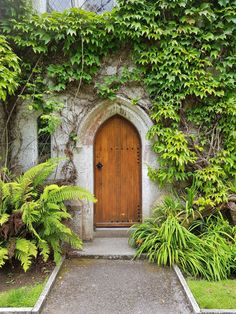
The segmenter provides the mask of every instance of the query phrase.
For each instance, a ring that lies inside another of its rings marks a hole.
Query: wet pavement
[[[54,287],[50,293],[42,312],[44,314],[119,314],[149,314],[153,313],[158,314],[191,314],[192,312],[176,275],[172,268],[161,268],[146,261],[91,259],[82,258],[66,259],[60,272]]]

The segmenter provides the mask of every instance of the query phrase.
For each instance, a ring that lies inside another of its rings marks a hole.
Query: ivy
[[[97,94],[103,98],[108,98],[112,100],[116,98],[116,93],[118,92],[122,85],[124,85],[129,82],[129,83],[134,82],[139,82],[141,78],[141,72],[137,69],[133,69],[129,70],[128,68],[124,67],[121,73],[116,75],[110,75],[106,77],[102,83],[96,83],[95,86],[97,89]],[[138,100],[137,99],[133,99],[132,101],[137,104]]]
[[[24,92],[21,96],[22,100],[31,99],[31,107],[44,113],[49,125],[53,125],[53,114],[60,106],[55,102],[48,111],[46,101],[56,93],[64,90],[71,84],[77,84],[78,88],[85,83],[94,84],[95,89],[100,97],[114,99],[121,86],[130,82],[139,82],[145,85],[152,103],[152,107],[149,113],[154,123],[148,134],[148,138],[153,141],[153,149],[157,156],[159,163],[158,169],[149,169],[149,174],[152,179],[162,184],[171,183],[177,187],[194,185],[196,192],[195,202],[199,208],[215,207],[227,200],[229,182],[236,176],[236,98],[235,93],[236,71],[236,0],[172,0],[119,0],[116,8],[111,12],[98,15],[78,9],[72,9],[61,13],[55,12],[38,15],[29,10],[28,0],[20,1],[20,14],[16,13],[12,0],[5,0],[5,7],[12,7],[11,13],[5,12],[1,28],[11,46],[4,46],[11,54],[15,53],[15,63],[9,62],[13,74],[19,76],[19,80],[11,80],[25,87]],[[105,77],[103,82],[94,83],[96,74],[100,68],[104,57],[125,47],[130,50],[136,69],[130,70],[125,68],[116,75]],[[5,102],[10,103],[9,95],[18,87],[7,82],[1,97]],[[17,66],[21,62],[21,76]],[[136,105],[139,100],[132,100]],[[22,7],[27,8],[24,13]]]
[[[18,86],[18,76],[20,75],[20,71],[21,71],[19,63],[19,59],[15,53],[12,50],[8,44],[5,37],[4,36],[0,36],[0,73],[1,77],[0,86],[0,100],[5,101],[7,96],[8,95],[12,95],[15,91]]]

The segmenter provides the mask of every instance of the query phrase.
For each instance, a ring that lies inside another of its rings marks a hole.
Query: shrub
[[[130,243],[134,243],[137,249],[135,257],[140,257],[144,252],[151,263],[154,262],[161,266],[177,264],[182,268],[184,272],[195,277],[201,277],[210,280],[219,280],[228,278],[236,269],[235,263],[236,257],[235,253],[236,249],[235,227],[230,226],[220,213],[216,216],[211,216],[206,219],[198,220],[187,229],[183,224],[185,220],[182,219],[183,213],[180,202],[168,197],[164,200],[163,204],[154,211],[154,217],[145,221],[143,224],[133,226],[130,238]],[[165,215],[160,216],[157,220],[157,213],[165,212]],[[170,208],[171,203],[174,206]]]
[[[63,202],[67,200],[81,200],[83,199],[94,202],[95,198],[88,191],[76,186],[60,186],[53,184],[43,187],[44,182],[52,173],[57,165],[57,160],[49,160],[30,169],[22,176],[11,182],[4,182],[0,179],[0,267],[2,267],[8,259],[15,258],[19,260],[22,266],[25,271],[29,268],[32,262],[32,258],[36,258],[40,254],[46,262],[52,250],[55,263],[59,262],[61,255],[61,243],[66,242],[75,248],[81,248],[82,243],[78,236],[69,228],[63,224],[63,221],[72,218]]]

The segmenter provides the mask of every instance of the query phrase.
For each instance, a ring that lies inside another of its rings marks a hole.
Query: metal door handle
[[[102,169],[103,165],[100,161],[97,165],[96,163],[96,168],[100,170]]]

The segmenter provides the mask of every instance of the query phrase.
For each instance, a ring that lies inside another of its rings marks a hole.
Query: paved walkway
[[[42,312],[44,314],[131,314],[191,314],[191,311],[176,275],[172,269],[166,268],[160,268],[146,261],[116,260],[104,259],[103,255],[103,259],[91,258],[89,259],[84,257],[67,259],[64,264]],[[91,244],[87,244],[85,250],[92,252],[96,258],[100,249],[103,254],[107,253],[104,247],[99,249],[98,243],[107,243],[107,247],[111,248],[110,255],[113,249],[117,257],[118,247],[121,255],[122,242],[124,245],[123,253],[128,254],[125,248],[127,244],[127,239],[97,239]]]

